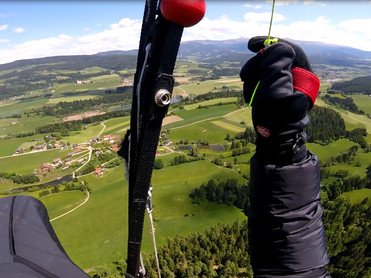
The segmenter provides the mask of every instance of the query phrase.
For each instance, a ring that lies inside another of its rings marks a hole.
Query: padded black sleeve
[[[0,277],[26,278],[41,277],[72,277],[76,278],[89,277],[70,260],[59,241],[49,221],[48,215],[45,206],[38,200],[32,197],[26,196],[14,196],[0,199]]]
[[[322,219],[323,210],[320,203],[320,174],[318,157],[308,152],[308,157],[301,162],[280,167],[273,165],[262,164],[255,156],[251,159],[250,208],[248,221],[249,229],[249,241],[251,261],[256,277],[327,277],[326,266],[329,262],[326,251],[326,244]]]

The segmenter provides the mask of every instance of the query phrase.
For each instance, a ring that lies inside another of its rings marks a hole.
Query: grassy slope
[[[54,194],[47,195],[40,198],[39,199],[46,205],[50,219],[51,219],[60,215],[72,209],[81,203],[85,200],[85,196],[84,195],[81,191],[75,191],[77,190],[73,191],[65,191]]]
[[[108,263],[126,255],[127,220],[127,183],[123,178],[123,172],[120,166],[101,178],[90,176],[84,177],[93,189],[93,193],[90,200],[83,206],[65,217],[52,222],[57,233],[69,255],[80,266],[85,268]],[[245,182],[237,172],[218,167],[206,161],[199,161],[192,163],[169,167],[154,172],[153,182],[155,211],[154,215],[157,220],[156,225],[156,232],[159,245],[163,244],[167,237],[172,237],[178,234],[185,234],[195,231],[200,231],[219,222],[231,222],[244,217],[237,208],[207,203],[199,205],[192,204],[188,195],[191,189],[212,178],[221,180],[230,177],[237,177],[241,182]],[[145,231],[143,249],[151,252],[150,234]]]
[[[71,135],[67,137],[63,138],[63,141],[68,142],[72,143],[70,144],[77,143],[75,144],[86,142],[95,137],[103,130],[103,126],[100,124],[96,125],[90,125],[86,126],[86,129],[82,129],[81,131],[73,132],[71,132]]]
[[[371,206],[371,189],[370,189],[364,188],[366,189],[355,190],[350,192],[344,193],[342,195],[349,199],[352,204],[360,203],[366,198],[368,198],[368,206]]]
[[[351,95],[352,98],[356,104],[358,108],[362,110],[366,113],[371,114],[371,97],[367,95]]]

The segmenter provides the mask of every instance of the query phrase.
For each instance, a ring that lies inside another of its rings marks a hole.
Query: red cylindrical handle
[[[160,6],[160,10],[163,16],[168,20],[178,24],[185,27],[189,27],[194,25],[198,23],[204,16],[206,11],[206,7],[205,0],[161,0]]]

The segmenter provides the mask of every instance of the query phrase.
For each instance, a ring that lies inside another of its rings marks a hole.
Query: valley
[[[127,187],[122,160],[116,153],[123,137],[130,124],[130,108],[135,55],[121,54],[110,56],[104,60],[91,56],[43,58],[31,63],[26,60],[0,66],[0,197],[17,194],[30,195],[40,199],[46,205],[53,226],[67,253],[76,264],[83,269],[93,272],[96,267],[126,258],[127,222]],[[166,244],[167,239],[202,231],[219,223],[230,224],[247,219],[242,210],[231,204],[202,200],[196,204],[189,195],[192,190],[211,180],[219,182],[234,178],[241,187],[249,183],[249,161],[255,150],[252,138],[244,135],[244,131],[252,129],[251,110],[242,99],[242,84],[238,76],[239,68],[249,56],[240,52],[235,55],[220,54],[217,58],[196,52],[190,55],[184,43],[175,71],[174,101],[165,120],[156,159],[160,166],[154,170],[152,180],[153,190],[154,216],[157,240],[160,247]],[[329,108],[336,112],[345,125],[343,134],[335,139],[317,139],[308,143],[308,148],[317,155],[323,163],[328,163],[322,182],[325,187],[337,180],[358,176],[365,179],[371,170],[371,116],[370,95],[362,94],[338,93],[351,99],[363,113],[354,113],[325,99],[333,82],[334,77],[347,81],[354,77],[371,75],[371,64],[365,59],[362,65],[333,65],[322,57],[314,56],[314,67],[324,82],[316,106],[320,109]],[[371,187],[341,192],[323,191],[325,201],[332,194],[342,195],[355,205],[364,202],[371,207]],[[153,253],[148,220],[145,226],[143,249],[146,255]],[[366,135],[349,135],[355,129],[365,130]],[[352,156],[345,159],[345,153],[355,146]],[[347,72],[343,77],[337,72]],[[342,155],[342,159],[335,158]]]

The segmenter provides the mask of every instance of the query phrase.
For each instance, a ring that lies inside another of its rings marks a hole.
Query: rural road
[[[56,217],[52,219],[50,219],[50,223],[51,222],[65,216],[74,211],[82,206],[88,201],[90,197],[90,193],[87,191],[86,190],[87,195],[86,199],[80,204],[74,208]]]
[[[103,128],[97,136],[97,137],[101,136],[105,129],[106,129],[106,125],[105,124],[106,120],[102,122],[101,121],[101,126],[102,124]]]

